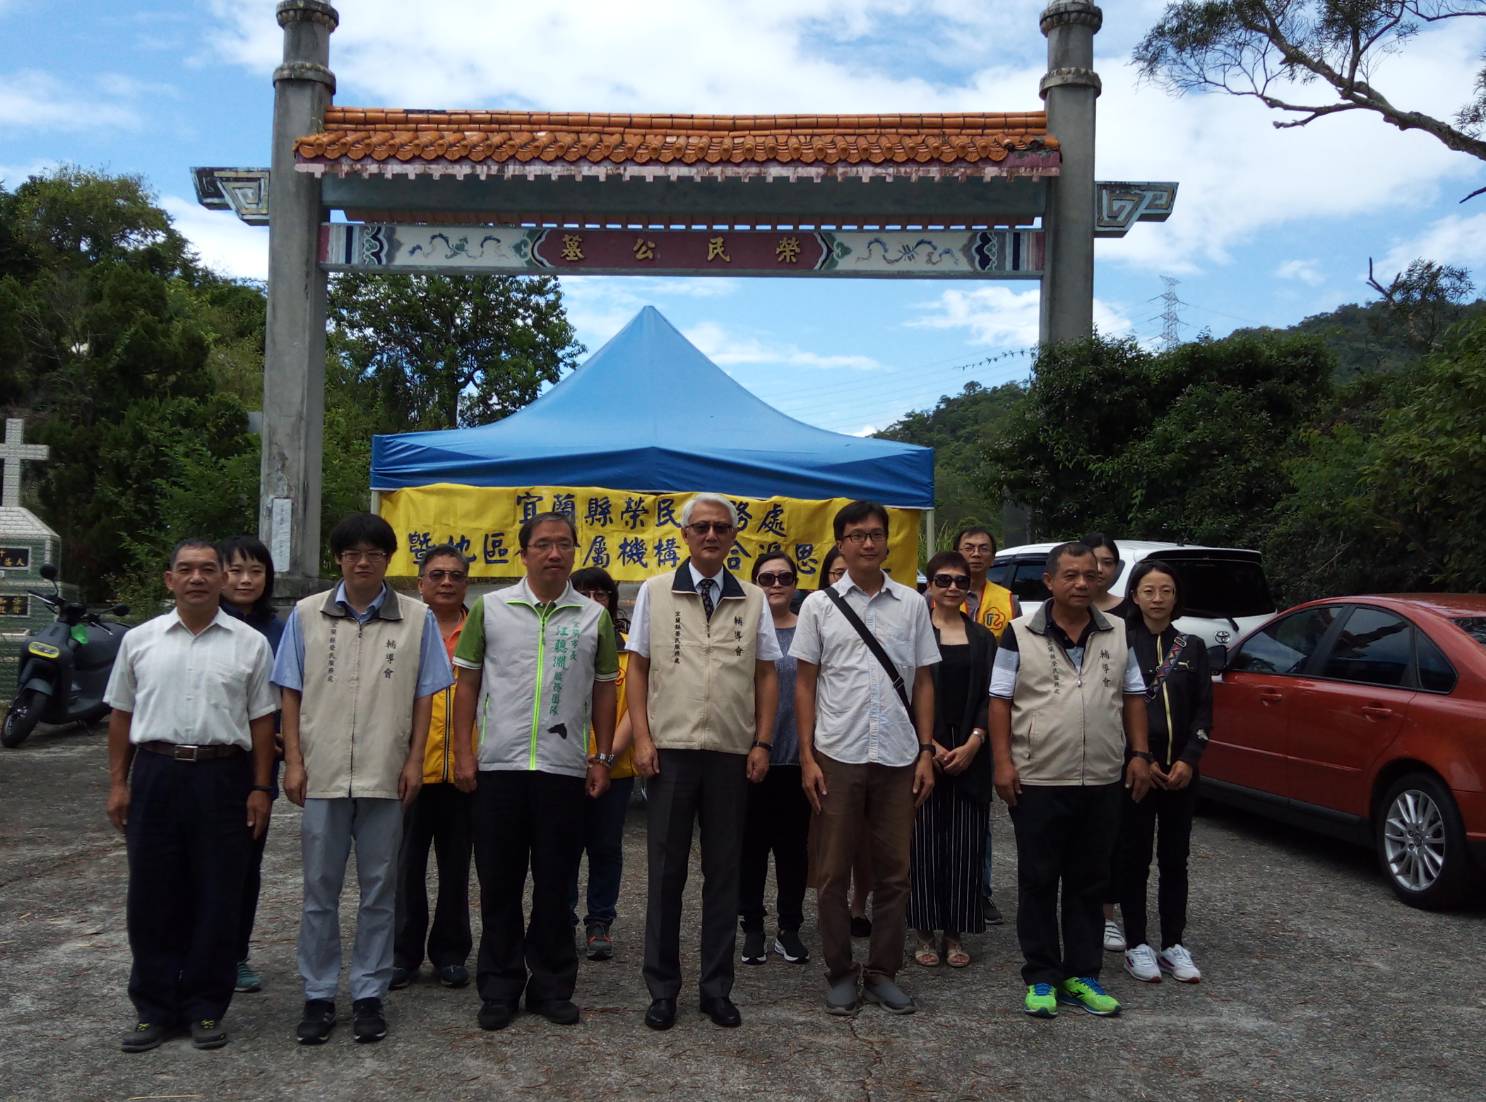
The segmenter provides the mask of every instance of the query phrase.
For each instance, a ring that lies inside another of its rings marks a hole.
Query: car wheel
[[[1386,791],[1375,822],[1376,849],[1382,869],[1398,897],[1409,905],[1432,909],[1455,905],[1463,896],[1469,876],[1469,856],[1466,850],[1464,829],[1456,804],[1447,787],[1434,775],[1414,772],[1400,778]]]

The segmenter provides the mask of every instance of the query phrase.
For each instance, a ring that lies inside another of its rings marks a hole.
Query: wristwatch
[[[260,792],[272,795],[274,790],[270,785],[252,785],[251,791],[256,792]]]
[[[589,763],[603,766],[606,768],[612,768],[616,760],[616,754],[598,752],[589,758]]]
[[[924,754],[935,755],[935,747],[932,742],[925,744],[921,744],[918,753],[921,757]]]
[[[1150,764],[1155,762],[1155,757],[1150,751],[1132,751],[1132,757],[1140,759]]]
[[[767,742],[756,738],[752,743],[751,749],[760,748],[770,751],[772,750],[772,742]]]

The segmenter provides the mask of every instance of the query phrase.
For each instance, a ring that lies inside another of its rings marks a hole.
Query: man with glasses
[[[524,522],[517,537],[525,576],[518,584],[477,599],[454,654],[460,673],[455,695],[454,730],[480,729],[478,759],[467,739],[455,740],[455,782],[462,791],[475,793],[475,853],[480,882],[482,929],[477,965],[478,1025],[487,1031],[510,1025],[524,997],[527,1010],[559,1025],[576,1025],[581,1014],[572,999],[579,967],[569,919],[570,893],[577,874],[583,840],[584,800],[600,798],[609,787],[618,671],[617,644],[609,610],[577,594],[570,583],[577,539],[572,518],[545,512]],[[528,870],[531,876],[531,915],[523,929],[523,906]],[[587,733],[591,716],[597,750],[590,758]]]
[[[934,699],[931,667],[941,659],[926,605],[913,590],[890,579],[883,569],[889,534],[887,510],[878,503],[853,501],[834,517],[834,532],[847,572],[835,585],[811,594],[802,605],[790,653],[797,659],[796,710],[803,787],[815,813],[811,843],[819,929],[828,982],[827,1012],[838,1015],[855,1015],[861,995],[892,1013],[907,1014],[917,1009],[913,999],[894,983],[904,952],[911,838],[915,812],[934,789]],[[870,848],[874,909],[869,954],[863,970],[853,963],[847,890],[859,843]],[[887,664],[873,653],[879,647]]]
[[[412,807],[422,783],[425,746],[434,697],[454,680],[435,616],[422,602],[395,593],[384,581],[397,538],[385,520],[365,513],[348,516],[331,531],[330,544],[343,578],[333,591],[304,598],[291,611],[274,665],[273,682],[281,688],[286,797],[304,809],[301,823],[304,899],[297,958],[307,1000],[296,1036],[302,1045],[324,1044],[334,1027],[341,958],[339,901],[351,848],[355,846],[360,899],[350,971],[354,1039],[360,1043],[378,1042],[387,1033],[382,1004],[393,972],[397,865],[403,811]]]
[[[466,963],[472,947],[468,888],[472,849],[472,797],[456,788],[454,770],[453,685],[434,695],[423,765],[423,784],[404,822],[398,869],[394,965],[390,988],[402,989],[417,977],[425,952],[441,985],[452,988],[464,987],[469,979]],[[469,584],[468,563],[460,549],[445,543],[426,551],[419,564],[419,595],[435,617],[447,657],[452,659],[466,620],[465,601]],[[430,847],[437,854],[438,894],[431,927],[426,879]],[[460,737],[474,745],[473,724]]]
[[[762,591],[724,568],[737,533],[737,510],[728,499],[702,493],[691,498],[682,511],[682,528],[690,556],[675,573],[649,579],[638,593],[629,641],[628,704],[633,728],[636,772],[647,778],[648,842],[648,891],[644,975],[653,1001],[644,1019],[651,1028],[664,1031],[674,1024],[680,986],[680,919],[694,829],[700,820],[703,878],[700,1008],[717,1026],[736,1027],[742,1018],[729,997],[733,986],[741,852],[749,782],[761,782],[768,770],[778,691],[775,661],[781,654]]]

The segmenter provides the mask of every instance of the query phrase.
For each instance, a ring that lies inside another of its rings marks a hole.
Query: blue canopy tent
[[[655,492],[713,492],[759,498],[862,498],[896,507],[929,510],[933,507],[933,451],[924,447],[834,433],[798,422],[765,404],[717,367],[652,307],[646,307],[585,364],[528,407],[499,422],[475,428],[376,436],[372,446],[372,490],[381,492],[446,483],[483,487],[599,485]]]

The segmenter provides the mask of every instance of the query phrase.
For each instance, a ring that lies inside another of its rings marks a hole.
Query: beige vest
[[[766,605],[761,589],[722,572],[722,594],[709,623],[693,584],[688,562],[676,572],[648,579],[649,649],[648,714],[652,738],[657,748],[711,750],[746,755],[756,736],[755,687],[757,633]]]
[[[376,616],[361,625],[335,601],[335,590],[303,599],[296,606],[304,643],[304,670],[300,720],[300,739],[307,775],[308,798],[398,798],[398,778],[408,756],[426,607],[422,602],[390,591]]]
[[[1082,669],[1075,669],[1063,649],[1050,636],[1044,606],[1038,606],[1034,612],[1011,622],[1018,646],[1019,666],[1012,710],[1012,758],[1022,784],[1046,786],[1096,786],[1118,782],[1122,776],[1126,741],[1122,721],[1123,685],[1127,660],[1126,634],[1121,626],[1094,610],[1095,623],[1084,649]]]

